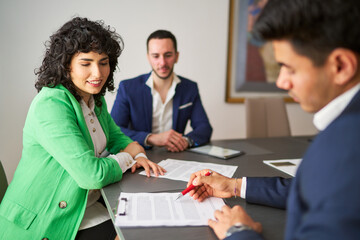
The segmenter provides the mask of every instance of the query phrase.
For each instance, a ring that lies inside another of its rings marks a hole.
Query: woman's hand
[[[148,159],[144,157],[139,157],[135,159],[136,163],[131,167],[131,172],[134,173],[137,168],[143,167],[145,170],[147,177],[150,177],[150,170],[152,170],[155,175],[156,176],[163,175],[167,171],[166,170],[157,164]],[[124,150],[124,152],[126,152],[130,154],[134,159],[136,155],[140,153],[144,153],[145,155],[145,151],[144,148],[136,141],[129,144],[128,145]]]
[[[226,177],[218,173],[208,169],[205,169],[192,174],[188,183],[188,187],[191,183],[196,187],[191,191],[189,192],[190,196],[194,199],[200,202],[211,196],[223,198],[229,198],[233,196],[235,185],[237,188],[236,192],[240,192],[241,184],[242,179],[234,179]],[[204,176],[208,172],[212,172],[211,176]]]
[[[133,165],[131,169],[131,172],[134,173],[137,168],[143,167],[145,170],[147,177],[150,177],[150,169],[154,173],[156,177],[160,175],[165,175],[163,174],[167,171],[166,170],[157,164],[143,157],[138,157],[136,160],[136,164]]]

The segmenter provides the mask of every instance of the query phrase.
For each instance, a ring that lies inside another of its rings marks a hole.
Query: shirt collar
[[[154,86],[153,75],[154,73],[152,72],[146,82],[146,85],[150,87],[151,91],[152,95],[154,90]],[[173,81],[171,86],[170,89],[175,89],[175,86],[181,82],[180,78],[174,73],[173,76]]]
[[[83,99],[81,99],[80,104],[84,114],[85,115],[93,112],[95,108],[95,102],[93,97],[91,94],[89,101],[89,106],[87,106],[87,105]]]
[[[313,122],[316,128],[320,131],[324,130],[327,126],[331,124],[343,111],[347,106],[358,91],[359,91],[360,87],[360,83],[355,86],[349,90],[337,97],[319,111],[314,115]]]

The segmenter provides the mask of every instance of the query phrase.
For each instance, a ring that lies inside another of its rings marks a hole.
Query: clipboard
[[[238,150],[230,149],[212,145],[206,145],[198,147],[188,149],[188,151],[189,151],[197,153],[204,154],[222,159],[226,160],[244,154],[244,152],[240,150]]]

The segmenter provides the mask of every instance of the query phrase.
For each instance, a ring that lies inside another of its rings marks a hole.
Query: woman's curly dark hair
[[[55,33],[51,36],[49,41],[46,42],[46,52],[41,67],[34,72],[38,77],[35,86],[38,92],[44,87],[54,87],[61,84],[69,90],[79,102],[81,98],[77,92],[70,76],[70,63],[73,55],[80,52],[87,53],[93,51],[100,54],[104,53],[109,56],[110,73],[105,84],[99,93],[94,95],[95,103],[99,108],[102,104],[100,97],[105,95],[106,90],[114,91],[114,83],[113,74],[117,65],[119,57],[123,49],[124,44],[122,38],[113,30],[109,26],[105,26],[103,21],[91,21],[86,18],[76,17],[66,23]]]

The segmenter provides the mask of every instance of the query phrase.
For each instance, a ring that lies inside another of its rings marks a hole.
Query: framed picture
[[[252,97],[266,97],[279,96],[284,97],[285,101],[292,102],[291,98],[289,98],[286,91],[278,88],[275,83],[280,69],[279,65],[275,60],[271,43],[262,41],[255,38],[251,33],[252,27],[256,19],[264,6],[268,0],[230,0],[229,20],[228,54],[227,71],[226,102],[233,103],[243,103],[245,98]]]

